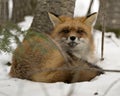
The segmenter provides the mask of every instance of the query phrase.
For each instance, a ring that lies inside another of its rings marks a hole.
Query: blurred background
[[[6,51],[11,51],[11,48],[7,46],[10,42],[9,40],[11,36],[14,37],[17,43],[20,42],[19,38],[20,34],[23,34],[24,36],[24,32],[22,32],[26,30],[21,30],[21,26],[19,24],[20,22],[25,21],[26,18],[31,16],[32,17],[28,19],[32,21],[28,23],[29,27],[29,28],[34,30],[38,32],[45,32],[49,34],[53,27],[48,17],[47,12],[52,12],[58,15],[78,16],[84,16],[90,14],[94,12],[98,12],[98,17],[96,22],[95,29],[107,31],[105,32],[114,32],[118,38],[120,35],[120,4],[119,0],[68,0],[70,1],[66,0],[0,0],[0,49]],[[17,30],[14,34],[10,31],[12,30]]]

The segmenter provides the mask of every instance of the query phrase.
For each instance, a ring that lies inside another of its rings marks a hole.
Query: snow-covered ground
[[[23,80],[15,78],[10,78],[8,75],[9,70],[10,68],[6,65],[5,64],[9,61],[11,61],[11,54],[2,53],[1,55],[0,53],[0,96],[97,96],[119,96],[120,94],[119,87],[120,89],[120,73],[110,72],[109,73],[107,72],[104,74],[95,78],[92,80],[88,82],[84,82],[72,84],[66,84],[61,82],[55,83],[46,83],[34,82],[26,80]],[[99,60],[98,65],[105,69],[114,69],[119,70],[120,68],[120,50],[120,39],[116,38],[114,34],[112,33],[106,33],[105,36],[105,40],[104,61],[100,61]],[[100,57],[101,37],[101,32],[97,31],[96,31],[94,36],[95,38],[96,48],[96,52],[98,55],[98,57]],[[69,93],[72,89],[72,93],[73,94]],[[112,84],[115,83],[114,85]],[[67,94],[72,94],[70,95]],[[112,38],[109,38],[110,37]]]
[[[26,80],[22,80],[17,78],[12,78],[8,75],[10,67],[6,65],[5,64],[12,59],[12,54],[10,54],[2,52],[1,54],[0,52],[0,96],[120,96],[120,90],[119,92],[120,86],[120,73],[112,72],[107,72],[104,74],[99,76],[88,82],[83,82],[71,84],[66,84],[61,82],[55,83],[48,83],[34,82]],[[111,69],[120,70],[120,39],[116,38],[114,34],[112,33],[106,33],[105,36],[104,57],[104,61],[99,61],[97,65],[101,66],[104,69]],[[97,30],[94,30],[94,36],[96,47],[96,53],[98,57],[99,58],[100,58],[101,50],[101,32]],[[24,26],[30,24],[32,19],[33,18],[29,17],[25,19],[28,20],[19,24],[23,29],[21,30],[25,30],[30,26]]]

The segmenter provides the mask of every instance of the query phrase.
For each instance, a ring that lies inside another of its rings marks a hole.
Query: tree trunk
[[[120,7],[120,3],[119,0],[100,0],[100,8],[98,18],[96,25],[97,28],[101,29],[101,27],[103,23],[101,22],[105,22],[106,23],[106,27],[107,31],[111,31],[108,29],[119,30],[120,30],[120,9],[119,11]],[[102,21],[102,17],[104,13],[105,17],[105,21]]]
[[[107,22],[106,26],[107,24],[107,27],[111,28],[112,27],[114,29],[120,29],[120,0],[106,0],[106,17],[108,17],[106,24]]]
[[[38,3],[35,11],[35,15],[33,21],[31,29],[32,29],[39,32],[44,32],[49,33],[52,29],[53,28],[52,24],[49,19],[47,12],[51,12],[56,14],[59,15],[64,15],[73,16],[75,1],[76,0],[38,0]]]
[[[0,0],[0,25],[2,25],[6,23],[9,19],[8,18],[8,0]]]
[[[28,15],[33,15],[35,7],[36,7],[37,1],[38,0],[13,0],[13,8],[12,21],[15,23],[17,23],[24,20],[24,17]]]

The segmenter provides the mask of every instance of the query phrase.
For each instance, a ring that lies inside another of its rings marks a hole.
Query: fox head
[[[94,13],[88,16],[84,17],[74,17],[60,16],[59,17],[54,15],[55,14],[48,13],[51,21],[52,21],[52,22],[54,26],[54,28],[52,32],[51,31],[51,36],[54,40],[58,42],[64,51],[68,51],[71,52],[78,57],[83,57],[83,58],[87,56],[85,55],[91,54],[93,52],[94,48],[93,38],[92,34],[91,30],[92,31],[93,24],[96,18],[97,13]]]

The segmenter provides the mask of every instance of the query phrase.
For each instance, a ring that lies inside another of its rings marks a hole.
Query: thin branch
[[[87,14],[88,16],[91,12],[92,5],[94,0],[91,0],[90,3]]]
[[[113,70],[107,69],[103,69],[104,72],[115,72],[120,73],[120,70]]]
[[[45,96],[50,96],[48,91],[46,87],[42,84],[41,86],[44,92]]]
[[[70,87],[68,94],[65,96],[72,96],[74,92],[75,84],[72,84]]]
[[[106,0],[101,0],[101,4],[102,2],[101,6],[103,7],[102,10],[102,36],[101,49],[101,60],[104,60],[104,55],[103,57],[104,53],[104,35],[106,30],[106,26],[105,22],[106,24],[105,19],[106,19],[105,16],[105,3],[104,5],[105,1]]]
[[[111,41],[118,47],[120,46],[111,38]]]
[[[109,87],[105,92],[103,95],[104,96],[106,96],[111,89],[120,81],[120,77],[119,79],[115,80]]]
[[[1,95],[0,96],[2,95],[3,96],[10,96],[8,94],[1,92],[0,93]]]
[[[117,43],[112,37],[112,35],[105,36],[108,38],[118,47],[119,47],[119,43],[118,45]]]

